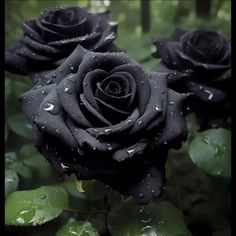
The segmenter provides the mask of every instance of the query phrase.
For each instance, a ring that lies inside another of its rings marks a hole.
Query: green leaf
[[[122,236],[126,235],[135,236],[157,235],[164,236],[189,236],[191,235],[186,226],[181,214],[171,203],[167,202],[160,202],[157,204],[152,202],[145,206],[141,206],[137,205],[134,201],[129,200],[112,208],[108,215],[108,228],[112,236]]]
[[[215,175],[229,177],[231,176],[231,132],[225,129],[219,128],[217,129],[211,129],[200,133],[190,142],[189,147],[189,154],[192,160],[196,165],[204,170],[210,174]]]
[[[6,166],[10,166],[12,164],[17,161],[17,154],[14,152],[8,152],[6,153],[5,154],[5,164]]]
[[[108,186],[103,183],[99,181],[95,180],[85,180],[87,181],[83,181],[83,188],[85,192],[84,193],[85,196],[92,201],[103,198],[107,191],[108,191]]]
[[[75,221],[67,223],[62,229],[60,229],[56,235],[57,236],[75,236],[73,235],[82,236],[99,236],[99,234],[95,228],[93,227],[91,223],[84,221]]]
[[[8,168],[13,170],[17,172],[20,175],[25,178],[31,178],[32,174],[31,169],[22,163],[18,158],[17,154],[14,152],[8,152],[6,153],[5,154],[5,164]]]
[[[86,195],[83,192],[79,192],[76,186],[76,181],[74,176],[71,176],[66,178],[68,180],[64,182],[64,186],[65,186],[69,194],[77,198],[82,199],[86,199]]]
[[[33,190],[17,191],[10,194],[5,203],[5,225],[19,225],[30,226],[28,225],[34,226],[43,224],[55,218],[61,214],[64,208],[68,208],[68,196],[64,188],[56,187],[43,186]]]
[[[32,140],[32,127],[27,121],[24,115],[22,114],[18,114],[13,116],[12,116],[7,119],[8,126],[9,126],[12,131],[21,136],[27,139]]]
[[[30,168],[25,165],[21,162],[19,161],[14,162],[13,164],[9,165],[9,169],[10,168],[14,170],[21,176],[25,178],[31,178],[32,176],[32,172]]]
[[[20,156],[23,163],[29,166],[34,167],[43,167],[49,165],[45,160],[45,159],[37,150],[32,144],[27,144],[23,146],[20,151]]]
[[[18,186],[19,180],[18,176],[14,170],[9,169],[5,169],[5,198],[11,193],[15,191],[15,189],[16,191]]]
[[[12,86],[12,81],[9,79],[5,79],[5,104],[7,108],[7,104],[9,104],[11,100]]]
[[[26,83],[19,81],[13,80],[13,84],[12,85],[15,97],[16,98],[20,97],[18,96],[20,95],[31,89],[32,85],[33,84]]]

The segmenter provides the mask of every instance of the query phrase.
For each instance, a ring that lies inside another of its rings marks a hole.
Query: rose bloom
[[[156,71],[169,72],[168,81],[168,86],[178,92],[191,93],[193,98],[189,100],[190,102],[191,110],[195,112],[197,116],[201,117],[208,127],[212,121],[216,127],[217,125],[217,119],[226,120],[230,114],[230,90],[231,68],[231,41],[216,32],[203,29],[188,31],[177,28],[169,37],[157,38],[153,41],[157,49],[153,56],[161,59],[161,63],[157,66]]]
[[[33,20],[25,20],[22,25],[24,34],[23,38],[18,41],[5,51],[5,62],[6,70],[13,73],[28,75],[39,71],[51,70],[57,68],[68,57],[78,44],[89,50],[101,52],[108,51],[121,51],[113,44],[113,40],[116,38],[117,24],[113,22],[109,21],[107,12],[95,14],[89,12],[82,8],[76,7],[70,7],[66,8],[53,8],[44,12],[37,18]]]
[[[69,174],[75,173],[79,180],[88,179],[97,179],[109,185],[123,194],[133,196],[139,204],[147,204],[153,197],[157,197],[161,194],[165,179],[165,162],[169,148],[179,148],[182,142],[186,137],[186,129],[182,109],[183,102],[187,96],[167,88],[167,73],[147,72],[139,65],[128,57],[125,52],[108,53],[90,52],[78,45],[71,55],[54,71],[44,76],[39,77],[38,81],[31,90],[21,95],[20,99],[23,110],[33,127],[35,146],[59,172]],[[74,73],[70,71],[73,65]]]

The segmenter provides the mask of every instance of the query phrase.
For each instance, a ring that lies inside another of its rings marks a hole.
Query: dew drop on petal
[[[46,103],[44,107],[44,110],[47,111],[52,111],[55,107],[55,105],[51,103]]]
[[[208,100],[211,100],[213,97],[213,93],[212,92],[208,90],[204,90],[204,92],[206,92],[209,96],[208,95]]]
[[[142,119],[141,121],[140,119],[137,123],[138,126],[141,126],[143,123]]]
[[[107,144],[107,149],[110,151],[114,148],[110,145],[112,144]]]
[[[134,154],[134,153],[136,149],[137,148],[133,148],[131,149],[127,149],[126,151],[130,157],[131,156]]]
[[[73,64],[70,64],[69,67],[72,72],[73,72],[75,68]]]
[[[62,163],[61,162],[61,167],[64,169],[68,169],[69,167],[65,165]]]
[[[113,130],[110,128],[106,129],[105,128],[104,132],[107,133]]]

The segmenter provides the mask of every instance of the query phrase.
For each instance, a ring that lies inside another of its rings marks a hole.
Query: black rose
[[[231,44],[229,40],[215,32],[201,29],[192,31],[187,31],[177,28],[169,37],[163,38],[157,38],[154,42],[157,49],[153,56],[162,59],[156,70],[159,71],[169,71],[168,86],[178,92],[188,92],[193,94],[191,102],[191,110],[204,119],[209,121],[218,117],[228,118],[230,111],[230,107],[229,103],[230,97],[231,61]]]
[[[5,62],[6,70],[14,73],[23,74],[30,74],[41,71],[56,69],[68,56],[76,47],[78,44],[89,50],[101,52],[104,51],[119,51],[119,49],[112,43],[116,36],[117,24],[108,20],[108,13],[103,13],[93,14],[82,8],[76,7],[70,7],[66,8],[55,8],[48,10],[43,13],[36,19],[23,22],[24,37],[6,50],[5,57]]]
[[[177,148],[186,137],[186,130],[183,115],[181,111],[182,103],[186,96],[167,88],[166,80],[167,73],[146,72],[124,53],[106,53],[90,52],[78,46],[63,64],[53,72],[45,77],[41,77],[32,89],[24,94],[20,98],[23,110],[33,126],[35,146],[59,172],[63,172],[68,174],[75,173],[78,179],[97,179],[103,181],[122,193],[133,196],[141,204],[147,203],[153,196],[160,196],[165,178],[165,162],[168,149],[172,147]],[[71,73],[70,66],[72,62],[78,73]]]

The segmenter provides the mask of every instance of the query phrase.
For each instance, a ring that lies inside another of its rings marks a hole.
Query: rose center
[[[57,19],[57,23],[60,24],[65,24],[69,21],[71,20],[73,13],[71,12],[62,12],[64,13],[60,15]]]
[[[122,93],[122,90],[121,86],[116,82],[113,81],[109,82],[105,89],[104,88],[105,92],[106,92],[111,95],[118,95]]]

